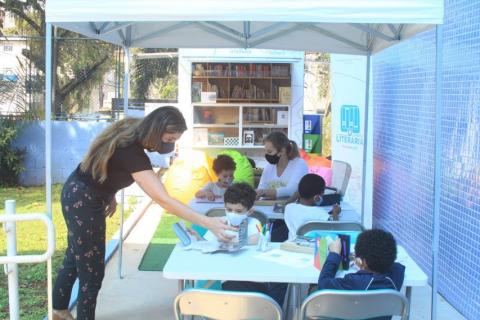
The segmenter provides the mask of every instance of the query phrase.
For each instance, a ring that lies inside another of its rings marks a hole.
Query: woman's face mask
[[[167,143],[163,142],[160,148],[157,152],[161,154],[165,154],[172,153],[175,149],[175,143]]]
[[[266,154],[265,155],[266,160],[271,164],[274,165],[278,164],[278,163],[280,159],[280,155],[279,157],[278,153],[274,155]]]

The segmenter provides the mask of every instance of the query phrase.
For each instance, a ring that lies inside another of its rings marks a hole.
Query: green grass
[[[20,302],[20,318],[28,320],[39,320],[47,313],[47,300],[46,263],[40,264],[24,264],[19,266]],[[45,187],[30,187],[28,188],[6,188],[0,189],[0,214],[4,214],[4,202],[8,199],[16,199],[16,213],[45,213]],[[45,252],[46,247],[46,229],[42,222],[19,222],[17,226],[17,250],[19,254],[33,254]],[[62,261],[67,242],[67,232],[60,205],[60,194],[62,185],[54,185],[52,190],[53,214],[56,236],[56,251],[53,257],[53,277],[56,278],[56,272]],[[8,302],[7,277],[2,270],[0,278],[0,319],[8,319]],[[106,232],[108,241],[119,227],[120,221],[119,209],[112,218],[107,218],[107,225]],[[6,255],[6,241],[5,232],[1,228],[0,233],[0,255]],[[135,198],[131,198],[126,201],[131,205],[135,204]],[[125,217],[130,214],[132,210],[126,210]]]

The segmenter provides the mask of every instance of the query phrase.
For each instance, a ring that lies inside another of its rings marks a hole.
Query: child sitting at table
[[[248,244],[257,244],[259,237],[257,226],[261,226],[261,223],[257,219],[249,216],[253,213],[253,207],[256,196],[255,190],[249,185],[245,183],[234,183],[226,189],[224,196],[226,219],[229,225],[236,227],[240,225],[246,218],[248,222]],[[212,241],[216,240],[215,235],[208,230],[203,237],[205,240]],[[234,237],[233,241],[238,241],[238,232],[232,231],[225,231]]]
[[[322,202],[322,198],[325,188],[325,180],[320,176],[312,173],[304,175],[298,184],[298,198],[297,202],[286,205],[284,215],[284,219],[289,231],[288,240],[295,240],[298,228],[308,221],[314,221],[329,220],[330,216],[328,212],[323,207],[318,206]],[[337,205],[335,205],[332,210],[331,218],[336,221],[341,208]]]
[[[329,253],[321,271],[318,282],[318,289],[361,290],[390,289],[394,289],[400,291],[404,280],[405,268],[402,264],[395,262],[397,253],[396,241],[391,233],[378,229],[373,229],[362,232],[358,237],[355,246],[355,263],[360,270],[355,273],[350,273],[341,278],[335,277],[341,262],[341,243],[339,239],[333,242],[329,246]],[[390,317],[381,317],[376,319],[390,319]]]
[[[218,182],[210,182],[195,194],[196,198],[204,199],[205,198],[209,200],[209,201],[213,201],[217,198],[223,197],[225,192],[228,187],[232,184],[236,165],[234,161],[230,156],[226,155],[218,155],[216,159],[213,162],[213,170],[218,178]]]

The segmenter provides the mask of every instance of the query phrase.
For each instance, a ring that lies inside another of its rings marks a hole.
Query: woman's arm
[[[218,237],[221,241],[229,241],[232,237],[225,233],[226,230],[235,230],[235,229],[227,225],[223,218],[215,218],[207,217],[196,212],[179,201],[170,196],[161,182],[156,176],[152,169],[133,173],[132,176],[139,185],[149,196],[163,208],[181,218],[208,229]]]
[[[272,180],[273,178],[271,173],[272,171],[272,167],[276,167],[269,164],[267,164],[264,169],[262,173],[258,187],[256,191],[257,193],[257,198],[262,197],[264,197],[274,199],[276,198],[276,190],[274,189],[268,188],[268,181]]]

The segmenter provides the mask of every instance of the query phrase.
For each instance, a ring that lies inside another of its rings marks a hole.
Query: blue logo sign
[[[360,131],[360,110],[358,106],[354,105],[342,105],[340,111],[340,117],[341,115],[340,124],[340,128],[341,134],[337,134],[336,141],[341,143],[357,145],[363,145],[363,138]]]
[[[343,105],[341,108],[341,131],[347,133],[351,135],[352,133],[356,134],[360,134],[360,112],[358,106],[350,105]]]

